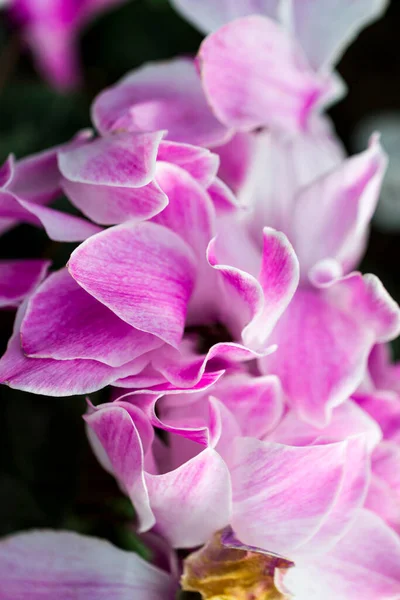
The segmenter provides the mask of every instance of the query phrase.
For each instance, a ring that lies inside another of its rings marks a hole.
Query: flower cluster
[[[43,227],[52,240],[79,242],[65,268],[44,277],[48,264],[36,263],[19,278],[20,264],[8,265],[3,304],[19,305],[13,336],[0,363],[0,381],[16,389],[55,396],[91,393],[110,385],[110,401],[96,406],[89,401],[85,419],[90,443],[101,465],[114,476],[136,510],[136,530],[154,550],[154,566],[103,541],[67,533],[33,533],[14,536],[0,544],[0,597],[172,600],[180,590],[198,592],[204,600],[393,600],[400,597],[400,367],[391,364],[387,344],[400,333],[400,309],[375,276],[354,271],[362,256],[386,167],[386,157],[376,133],[363,153],[347,158],[324,110],[345,91],[333,65],[360,29],[382,12],[385,2],[366,0],[261,1],[251,0],[174,0],[176,8],[207,34],[194,61],[188,57],[143,66],[100,94],[93,103],[92,117],[96,133],[83,131],[67,144],[17,162],[11,157],[2,169],[0,216],[7,228],[20,221]],[[53,209],[50,202],[63,192],[82,216],[72,216]]]

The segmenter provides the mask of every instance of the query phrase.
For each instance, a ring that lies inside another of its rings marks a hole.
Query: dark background
[[[112,479],[100,469],[88,448],[81,416],[85,409],[85,399],[77,397],[59,399],[28,395],[0,386],[0,535],[31,527],[64,527],[107,537],[125,548],[138,549],[138,542],[127,526],[133,518],[132,510]],[[195,54],[202,36],[176,15],[166,0],[133,0],[95,20],[81,37],[81,53],[85,74],[84,90],[68,95],[59,95],[40,79],[34,70],[29,56],[23,52],[18,36],[3,12],[0,16],[0,159],[4,160],[10,151],[20,157],[67,140],[79,129],[90,126],[89,109],[91,101],[97,92],[143,62],[168,58],[181,54]],[[400,121],[400,57],[398,33],[400,29],[400,2],[394,0],[385,18],[365,30],[347,52],[339,65],[339,71],[348,85],[349,94],[330,111],[338,133],[349,151],[354,151],[354,134],[362,119],[386,111],[397,113]],[[55,268],[64,265],[74,245],[49,242],[43,231],[23,225],[0,237],[0,258],[46,257],[54,261]],[[398,268],[400,233],[383,231],[373,226],[369,248],[361,269],[376,273],[394,297],[400,301],[400,277]],[[0,351],[4,350],[12,328],[13,312],[3,310],[0,314]]]

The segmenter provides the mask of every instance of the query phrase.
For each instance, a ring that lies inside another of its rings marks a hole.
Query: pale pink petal
[[[216,451],[210,448],[202,451],[191,460],[175,470],[161,475],[153,475],[144,471],[144,453],[143,434],[146,437],[145,415],[139,409],[126,403],[115,403],[98,407],[95,411],[85,417],[87,424],[95,434],[107,456],[108,466],[102,458],[103,466],[110,467],[122,487],[129,496],[134,505],[139,517],[139,531],[146,531],[155,524],[157,531],[175,547],[191,547],[203,543],[217,530],[226,525],[229,519],[231,498],[229,473],[225,464]]]
[[[207,189],[207,191],[211,199],[214,206],[217,217],[236,212],[238,207],[237,201],[232,191],[222,180],[217,177]]]
[[[397,600],[400,596],[400,542],[398,536],[376,516],[364,509],[350,530],[331,552],[311,560],[297,560],[295,566],[287,571],[282,578],[285,591],[299,600],[359,600]]]
[[[359,510],[363,507],[370,480],[370,458],[367,450],[365,437],[361,435],[348,439],[343,476],[341,484],[333,504],[318,530],[301,549],[301,553],[317,556],[335,546],[345,535],[355,520]]]
[[[213,235],[214,215],[213,205],[209,196],[202,186],[188,173],[179,166],[165,162],[157,162],[156,181],[167,196],[169,201],[165,209],[152,220],[177,233],[187,244],[193,248],[199,262],[203,261],[211,275],[212,271],[206,261],[206,249]]]
[[[285,235],[269,228],[264,229],[261,271],[258,277],[263,293],[263,304],[262,308],[251,322],[244,328],[242,335],[244,343],[257,347],[262,347],[270,333],[288,306],[294,295],[299,281],[299,264],[295,252]]]
[[[121,187],[141,187],[149,183],[154,176],[158,147],[163,135],[162,131],[147,133],[116,133],[110,137],[98,138],[74,149],[61,151],[58,156],[58,162],[61,173],[65,178],[74,182]]]
[[[361,393],[357,392],[353,397],[365,412],[366,411],[379,425],[385,438],[400,443],[400,398],[397,393],[391,391],[381,390],[368,393]]]
[[[293,297],[298,284],[299,276],[298,261],[285,235],[268,228],[263,229],[263,247],[261,264],[251,240],[245,237],[244,228],[237,227],[236,232],[231,223],[228,230],[211,242],[208,249],[208,261],[221,275],[222,292],[225,298],[225,303],[222,309],[222,317],[234,335],[241,335],[245,345],[260,350],[264,350],[270,333]]]
[[[280,382],[275,376],[261,376],[255,377],[244,374],[234,374],[222,378],[214,387],[212,392],[233,414],[240,425],[243,435],[255,437],[261,439],[276,428],[283,415],[284,407]]]
[[[75,242],[84,240],[102,230],[101,228],[91,223],[85,219],[56,210],[46,206],[41,206],[31,202],[19,200],[20,207],[24,209],[26,217],[22,220],[43,226],[47,234],[52,240],[64,242]]]
[[[342,265],[344,272],[352,269],[359,260],[364,250],[368,226],[376,207],[387,162],[387,158],[376,138],[372,138],[368,150],[346,160],[334,170],[313,182],[298,192],[292,217],[292,239],[305,278],[310,269],[319,261],[333,257]]]
[[[229,472],[223,460],[215,450],[209,448],[204,450],[192,459],[173,471],[158,476],[146,474],[146,480],[152,508],[157,524],[157,529],[174,547],[189,548],[205,543],[214,533],[228,524],[231,512],[231,489]]]
[[[250,438],[238,438],[235,443],[235,452],[230,470],[232,479],[233,497],[233,513],[231,524],[236,535],[243,543],[260,547],[292,558],[295,550],[301,546],[319,529],[332,507],[342,483],[347,451],[347,442],[319,446],[303,447],[295,447],[260,441]]]
[[[161,211],[167,206],[168,200],[166,196],[154,180],[143,187],[135,188],[99,185],[94,185],[70,181],[62,178],[62,188],[68,198],[83,214],[96,223],[103,225],[112,225],[122,223],[127,221],[136,222],[149,219]]]
[[[102,92],[96,99],[92,108],[92,119],[100,133],[122,130],[129,131],[152,131],[162,129],[168,130],[167,139],[203,146],[215,145],[228,139],[231,134],[213,115],[205,99],[200,80],[193,61],[188,58],[178,58],[168,61],[148,64],[130,73],[114,86]]]
[[[73,532],[43,530],[16,534],[0,541],[0,595],[3,600],[14,600],[26,598],[33,600],[66,600],[70,598],[76,600],[132,600],[173,600],[176,589],[176,583],[167,573],[146,562],[135,553],[122,550],[102,539],[84,536]]]
[[[249,16],[232,22],[207,37],[200,48],[198,59],[205,94],[217,118],[227,126],[242,131],[247,131],[266,126],[276,129],[295,131],[306,128],[310,112],[327,92],[331,84],[328,80],[315,74],[308,66],[301,49],[288,33],[271,20],[260,16]]]
[[[400,394],[400,363],[392,363],[392,355],[390,346],[387,344],[376,344],[372,350],[369,359],[369,371],[376,388],[384,390],[392,390]]]
[[[240,133],[236,133],[228,142],[213,149],[219,156],[220,160],[220,165],[218,175],[235,193],[239,193],[254,168],[255,154],[257,144],[258,134]]]
[[[329,68],[339,60],[347,47],[358,35],[362,29],[380,17],[388,6],[388,0],[292,0],[292,19],[294,34],[303,47],[312,66],[317,69]]]
[[[22,305],[17,313],[13,334],[9,341],[6,352],[0,360],[0,382],[8,385],[13,388],[37,394],[56,396],[65,396],[89,393],[99,390],[112,382],[133,372],[136,361],[115,369],[102,363],[92,360],[65,360],[59,361],[50,359],[27,358],[22,351],[20,343],[20,327],[26,307]],[[139,357],[136,368],[140,371],[143,367],[143,359]]]
[[[97,360],[114,367],[120,366],[161,345],[161,340],[149,334],[136,330],[120,319],[111,311],[82,289],[70,275],[67,270],[65,269],[50,275],[29,300],[26,313],[20,329],[22,349],[27,356],[39,358],[53,358],[59,360],[80,358]]]
[[[154,223],[141,223],[136,225],[125,224],[114,227],[88,239],[73,252],[69,261],[69,271],[76,281],[88,292],[111,310],[124,321],[137,329],[152,334],[173,345],[178,344],[182,336],[188,302],[193,289],[195,269],[191,252],[187,245],[174,232]]]
[[[268,130],[254,134],[250,157],[250,167],[238,193],[239,203],[253,210],[250,226],[253,236],[257,241],[261,239],[262,226],[268,225],[286,233],[291,240],[292,234],[291,226],[296,196],[300,188],[309,185],[318,178],[338,167],[345,159],[345,152],[334,133],[332,125],[325,115],[313,114],[307,130],[290,135],[286,133]]]
[[[46,204],[61,194],[60,183],[60,174],[57,163],[57,153],[60,147],[54,147],[43,152],[31,155],[16,162],[14,166],[13,178],[7,188],[10,192],[19,198],[41,204]]]
[[[91,432],[96,437],[88,436],[95,451],[100,447],[107,458],[107,463],[103,457],[100,461],[103,467],[109,466],[113,474],[134,505],[139,521],[140,531],[145,531],[151,528],[155,523],[154,515],[151,507],[145,479],[144,467],[145,453],[144,445],[150,441],[151,429],[147,417],[137,408],[126,403],[118,404],[113,403],[97,406],[85,416],[85,421]]]
[[[186,171],[197,181],[207,189],[214,180],[218,171],[219,161],[218,155],[211,152],[208,149],[193,145],[163,140],[160,144],[157,156],[157,160],[175,164]]]
[[[157,223],[177,233],[194,251],[197,261],[197,275],[195,288],[188,309],[188,315],[187,320],[189,324],[203,323],[215,314],[217,301],[212,289],[215,273],[206,260],[206,252],[208,244],[213,235],[215,212],[210,196],[199,183],[180,167],[166,162],[157,162],[156,180],[168,198],[168,206],[160,213],[153,218],[153,222]]]
[[[399,469],[400,451],[398,445],[388,442],[383,442],[373,455],[373,476],[366,501],[365,506],[380,516],[400,535],[400,498]]]
[[[371,275],[362,276],[354,273],[319,290],[308,288],[299,289],[271,335],[270,342],[278,345],[279,350],[262,360],[263,372],[276,374],[280,379],[290,402],[299,413],[302,419],[319,427],[325,426],[329,421],[332,409],[342,403],[356,390],[364,375],[370,350],[377,340],[397,337],[400,325],[399,306],[391,299],[377,278]]]
[[[76,148],[85,143],[93,136],[92,130],[87,129],[81,131],[71,140],[64,144],[56,146],[41,152],[28,156],[17,161],[13,165],[13,171],[12,178],[6,188],[10,192],[16,197],[20,199],[42,205],[47,204],[56,198],[61,195],[60,178],[60,172],[58,166],[57,156],[59,151]]]
[[[44,277],[50,264],[49,261],[31,259],[33,260],[12,260],[8,261],[4,260],[0,260],[0,307],[16,307],[40,282]]]
[[[218,0],[218,3],[213,0],[172,0],[173,5],[185,18],[204,33],[208,33],[237,18],[255,14],[259,14],[273,18],[277,18],[280,0]]]
[[[365,507],[379,516],[394,530],[400,535],[400,494],[398,490],[393,489],[387,481],[373,474],[368,490],[368,494],[365,503]],[[398,471],[398,466],[395,467]]]
[[[314,426],[302,420],[294,410],[289,410],[279,424],[268,436],[267,440],[290,445],[303,446],[341,441],[351,437],[362,435],[371,453],[381,440],[382,433],[378,424],[352,400],[346,400],[344,403],[334,409],[329,424],[322,428]]]

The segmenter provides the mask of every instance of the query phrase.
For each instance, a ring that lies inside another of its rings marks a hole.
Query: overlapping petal
[[[398,566],[400,561],[400,544],[398,536],[375,515],[364,509],[360,514],[350,530],[333,550],[312,561],[299,561],[283,575],[283,590],[292,595],[298,600],[319,600],[323,598],[327,600],[353,600],[361,597],[366,600],[390,600],[400,597],[400,578]]]
[[[266,126],[293,132],[306,128],[311,110],[329,93],[332,83],[326,78],[319,76],[312,71],[295,40],[277,24],[269,19],[255,15],[235,20],[207,37],[200,48],[198,60],[204,90],[208,100],[219,120],[227,126],[243,132]]]
[[[250,438],[238,438],[235,443],[234,463],[231,469],[233,496],[233,514],[231,524],[236,535],[243,543],[262,548],[290,557],[316,533],[323,524],[341,490],[347,454],[347,442],[307,447],[292,447],[269,442],[263,442]]]
[[[92,110],[93,121],[99,131],[103,134],[113,131],[152,131],[166,128],[168,139],[175,141],[207,146],[225,142],[230,136],[231,132],[215,118],[206,101],[194,63],[190,58],[177,58],[167,62],[150,63],[127,75],[114,86],[102,92],[95,100]]]
[[[278,375],[289,400],[304,420],[318,426],[326,425],[330,418],[332,408],[344,401],[356,390],[364,375],[370,350],[377,341],[397,337],[399,330],[399,307],[390,297],[376,277],[354,273],[346,277],[329,283],[322,289],[300,288],[273,331],[270,342],[278,345],[279,351],[262,360],[264,372]]]
[[[292,216],[292,241],[299,259],[304,278],[318,261],[334,258],[341,264],[344,274],[352,269],[359,261],[364,250],[369,223],[375,210],[383,177],[386,169],[387,159],[376,137],[371,139],[370,146],[365,152],[346,160],[334,170],[299,190],[294,205],[294,212]]]
[[[194,457],[177,468],[166,473],[154,474],[145,471],[145,449],[139,436],[137,422],[143,422],[144,414],[138,409],[122,403],[99,406],[91,415],[86,416],[86,421],[100,442],[115,475],[132,500],[140,519],[139,527],[141,531],[147,530],[156,522],[157,528],[175,547],[192,547],[205,542],[212,533],[225,525],[229,520],[231,496],[229,472],[224,462],[217,452],[210,447],[202,450]]]
[[[178,235],[162,226],[155,223],[140,223],[136,225],[127,223],[109,229],[87,240],[72,253],[69,262],[69,270],[73,278],[90,294],[132,327],[157,336],[171,345],[177,345],[182,336],[188,302],[192,292],[195,279],[195,267],[190,249]]]
[[[22,260],[0,261],[0,307],[17,307],[24,299],[40,282],[44,277],[50,264],[49,261],[32,259],[30,260]]]
[[[162,342],[159,338],[135,329],[117,317],[114,313],[79,286],[65,269],[51,275],[38,289],[28,302],[27,310],[20,329],[22,350],[27,356],[37,358],[52,358],[57,360],[86,359],[96,360],[113,367],[118,367],[160,346]]]

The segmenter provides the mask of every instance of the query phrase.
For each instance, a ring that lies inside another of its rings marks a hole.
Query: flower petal
[[[167,139],[203,146],[215,145],[223,142],[230,137],[230,132],[215,118],[207,104],[194,63],[190,58],[177,58],[169,61],[149,63],[137,70],[130,73],[114,86],[104,91],[96,98],[92,108],[92,119],[100,133],[122,130],[133,131],[152,131],[162,129],[168,129]]]
[[[5,600],[28,598],[32,600],[47,600],[73,598],[77,600],[103,600],[108,597],[117,600],[163,600],[173,600],[175,591],[174,580],[166,573],[146,562],[135,553],[124,551],[101,539],[83,536],[73,532],[62,531],[56,532],[43,530],[19,534],[6,538],[0,542],[0,595]]]
[[[283,581],[285,592],[293,594],[296,600],[343,600],[353,600],[358,597],[367,600],[393,600],[400,596],[400,546],[399,537],[375,515],[364,509],[351,529],[333,550],[312,561],[296,561],[296,565],[283,575]]]
[[[274,330],[270,342],[278,345],[279,351],[261,360],[264,373],[274,373],[281,379],[284,391],[302,419],[318,427],[323,427],[329,422],[332,409],[346,400],[356,389],[364,375],[370,350],[377,340],[397,337],[400,325],[400,309],[386,292],[378,279],[371,275],[362,276],[355,273],[329,284],[323,289],[300,288]]]
[[[358,262],[365,247],[365,242],[368,226],[376,207],[382,181],[386,168],[387,158],[381,147],[377,138],[372,137],[368,150],[346,160],[334,170],[313,182],[298,193],[292,218],[293,243],[305,276],[318,261],[333,258],[341,263],[344,272],[348,272]]]
[[[231,490],[229,472],[224,462],[217,452],[211,448],[207,448],[196,456],[173,471],[160,475],[154,475],[146,474],[146,481],[153,511],[156,518],[157,527],[160,532],[174,547],[189,548],[205,543],[215,532],[227,525],[231,511]]]
[[[145,449],[142,444],[148,442],[151,429],[148,419],[139,409],[126,403],[112,403],[98,406],[85,415],[85,421],[91,433],[89,437],[93,448],[100,459],[101,464],[114,475],[119,483],[134,505],[139,521],[140,531],[145,531],[154,526],[155,520],[151,507],[144,474]]]
[[[217,118],[227,126],[242,131],[247,131],[266,126],[273,128],[295,131],[305,128],[311,110],[321,98],[329,93],[330,82],[314,73],[308,66],[301,49],[281,27],[267,18],[254,15],[235,20],[207,37],[201,46],[198,57],[203,86],[207,98]]]
[[[171,0],[174,6],[189,22],[205,33],[208,33],[237,18],[254,14],[261,14],[275,19],[278,15],[278,8],[281,0],[239,0],[219,0],[217,4],[214,0]]]
[[[234,336],[241,336],[245,345],[260,351],[265,350],[268,337],[277,322],[286,309],[294,294],[299,281],[299,271],[298,262],[292,247],[284,235],[269,228],[263,229],[263,248],[260,271],[258,277],[256,271],[260,263],[255,247],[250,239],[246,237],[242,227],[229,223],[228,230],[220,235],[210,243],[208,250],[208,261],[221,275],[221,292],[225,297],[221,318],[231,330]]]
[[[74,149],[61,151],[58,156],[58,162],[61,173],[65,178],[74,182],[121,187],[141,187],[149,183],[153,179],[158,148],[163,135],[162,130],[149,133],[117,133],[105,138],[98,138]]]
[[[168,200],[166,196],[157,184],[153,181],[143,187],[135,188],[99,185],[94,185],[70,181],[63,178],[62,188],[69,200],[88,218],[101,225],[112,225],[122,223],[127,221],[136,222],[149,219],[162,210],[167,206]]]
[[[346,0],[302,0],[292,0],[292,13],[291,17],[295,36],[300,42],[312,66],[317,69],[329,68],[338,61],[347,47],[357,36],[362,29],[380,17],[388,6],[388,0],[354,0],[350,2]]]
[[[73,252],[69,261],[69,271],[76,281],[91,295],[106,306],[125,322],[139,330],[155,335],[166,342],[175,345],[179,343],[185,322],[187,304],[193,289],[195,269],[191,252],[187,245],[174,232],[154,223],[142,223],[138,224],[124,224],[116,226],[88,239]]]
[[[50,264],[48,260],[20,260],[0,261],[0,307],[13,307],[18,306],[23,299],[37,286],[44,277]]]
[[[233,513],[231,524],[236,535],[241,542],[293,558],[294,551],[303,544],[319,529],[330,510],[342,483],[347,447],[347,442],[309,447],[294,447],[259,441],[252,438],[238,438],[235,443],[236,448],[231,469],[233,496]]]
[[[73,359],[93,359],[114,367],[120,366],[161,345],[161,340],[149,334],[136,330],[120,319],[111,311],[82,289],[70,275],[67,270],[64,269],[49,276],[29,300],[26,313],[20,329],[22,349],[27,356],[38,358],[53,358],[58,360]]]
[[[89,393],[99,390],[112,382],[133,372],[135,364],[138,372],[144,367],[142,358],[137,359],[138,364],[134,361],[115,369],[102,363],[92,360],[61,360],[30,358],[23,354],[20,343],[20,326],[27,306],[23,304],[17,313],[13,334],[9,341],[6,352],[0,360],[0,382],[8,385],[13,388],[37,394],[53,396],[65,396]]]
[[[186,171],[197,181],[206,188],[213,182],[218,171],[219,159],[217,155],[204,148],[197,146],[169,141],[164,140],[160,143],[157,160],[177,165]]]

